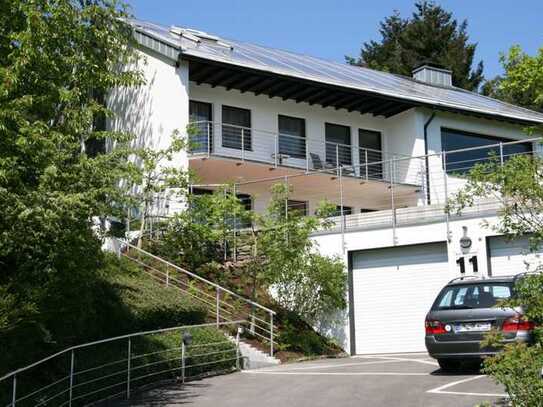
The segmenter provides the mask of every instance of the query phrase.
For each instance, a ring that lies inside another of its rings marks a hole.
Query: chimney
[[[413,78],[418,81],[440,86],[452,86],[452,71],[445,69],[436,67],[426,64],[425,64],[413,70],[412,73]]]

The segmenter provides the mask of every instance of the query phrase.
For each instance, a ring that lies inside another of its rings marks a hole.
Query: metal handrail
[[[183,329],[188,329],[208,327],[215,327],[217,323],[204,323],[206,324],[190,325],[186,325],[147,331],[143,331],[104,339],[73,346],[70,347],[51,355],[24,367],[11,372],[1,377],[0,378],[0,382],[14,375],[19,374],[29,369],[70,351],[85,348],[91,346],[123,339],[132,338],[134,337],[167,332]],[[236,321],[220,322],[219,325],[239,325],[249,322],[245,320],[240,320]]]
[[[128,242],[115,238],[119,244],[123,244],[131,248],[141,252],[150,257],[160,262],[167,264],[168,266],[197,279],[215,288],[234,296],[239,299],[251,305],[261,309],[273,315],[276,315],[276,312],[268,308],[246,298],[234,292],[215,283],[200,276],[182,268],[166,260],[134,245]]]
[[[228,364],[227,369],[240,369],[239,328],[235,340],[226,338],[223,341],[197,344],[194,348],[204,348],[195,352],[191,352],[192,347],[185,340],[185,336],[181,335],[180,347],[175,344],[167,349],[144,353],[136,353],[132,345],[134,338],[178,331],[182,333],[196,328],[216,327],[215,322],[206,324],[188,325],[145,331],[122,335],[72,346],[0,377],[0,383],[12,380],[11,402],[7,405],[13,407],[24,401],[32,400],[35,406],[48,405],[51,401],[54,405],[71,406],[76,400],[87,399],[85,403],[94,403],[122,395],[129,399],[131,390],[136,382],[146,378],[174,371],[180,371],[182,383],[196,375],[186,376],[187,369],[217,364],[214,373],[225,372],[225,362],[235,362],[235,366]],[[36,367],[44,369],[43,364],[54,359],[66,355],[70,358],[69,373],[61,378],[54,379],[54,373],[47,373],[45,377],[53,375],[52,382],[35,389],[28,389],[24,395],[20,395],[21,391],[17,386],[20,375]],[[119,347],[117,360],[77,371],[75,362],[77,350],[90,348],[101,344],[118,342],[126,341],[126,357]],[[248,322],[244,320],[222,322],[218,325],[239,326]],[[165,355],[158,360],[145,358],[156,357],[160,354],[180,351],[181,355]],[[105,392],[107,396],[98,401],[94,395]],[[109,368],[122,363],[127,365],[122,368],[115,368],[112,372]],[[88,372],[100,372],[97,376],[84,377]],[[123,391],[114,393],[112,389],[123,387]],[[206,368],[202,372],[207,373],[213,369]],[[137,360],[141,360],[135,366],[133,362]],[[219,348],[208,348],[212,346],[219,346]],[[158,367],[165,364],[166,368]]]

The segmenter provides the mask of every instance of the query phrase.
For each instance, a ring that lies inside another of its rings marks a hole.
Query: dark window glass
[[[251,129],[251,114],[250,110],[226,106],[222,106],[222,147],[242,150],[242,139],[243,141],[243,150],[252,150]]]
[[[362,208],[360,209],[360,213],[368,213],[375,212],[378,210],[374,209]]]
[[[345,165],[352,165],[351,142],[350,127],[341,125],[326,123],[325,126],[326,154],[326,161],[336,166]]]
[[[351,215],[353,212],[353,208],[348,206],[343,206],[343,215]],[[341,216],[341,205],[337,205],[336,208],[335,212],[333,216]]]
[[[212,150],[212,134],[213,130],[212,121],[212,105],[208,103],[193,101],[189,101],[189,114],[193,129],[192,134],[190,134],[189,139],[191,152],[196,153],[204,153]]]
[[[512,288],[511,284],[503,283],[475,283],[473,284],[465,284],[447,287],[440,293],[432,308],[434,310],[464,309],[483,308],[493,308],[499,301],[509,299],[512,294]]]
[[[296,212],[302,215],[306,216],[308,213],[308,204],[306,201],[288,200],[287,203],[287,207],[289,212]]]
[[[382,179],[383,175],[383,165],[381,162],[383,158],[381,152],[382,148],[381,133],[376,131],[360,129],[358,130],[359,144],[359,158],[361,166],[360,173],[361,177]],[[366,169],[366,163],[368,164]]]
[[[252,199],[250,195],[246,194],[238,194],[236,195],[242,206],[246,211],[251,211],[252,209]],[[236,219],[235,227],[238,229],[242,229],[247,228],[251,226],[251,224],[250,220],[246,219]]]
[[[279,153],[287,155],[290,157],[301,158],[306,159],[305,120],[303,119],[279,115],[278,119],[279,123]]]
[[[448,151],[494,145],[501,142],[506,143],[514,140],[474,134],[448,129],[441,129],[441,139],[443,151]],[[493,155],[499,159],[500,153],[499,145],[493,147],[481,148],[474,150],[446,154],[446,167],[447,173],[466,173],[474,166],[479,163],[484,163]],[[522,154],[532,154],[532,147],[531,143],[519,143],[517,144],[503,146],[503,156],[505,161],[513,155]]]

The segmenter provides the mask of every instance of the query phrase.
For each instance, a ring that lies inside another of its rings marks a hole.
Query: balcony
[[[240,165],[244,163],[264,164],[268,170],[278,169],[328,173],[364,181],[373,181],[406,185],[420,188],[423,184],[423,160],[410,158],[404,155],[343,144],[321,141],[308,137],[301,137],[221,123],[207,122],[191,122],[189,134],[189,158],[196,159],[220,158],[234,160]],[[253,179],[270,175],[256,170]]]
[[[288,182],[291,192],[291,199],[306,202],[309,214],[314,211],[316,204],[324,199],[353,211],[372,211],[390,207],[392,201],[398,207],[416,206],[424,196],[424,160],[419,157],[413,158],[387,152],[328,142],[313,138],[308,134],[306,138],[220,123],[206,122],[192,122],[189,129],[189,167],[195,174],[199,185],[211,187],[221,184],[235,183],[236,193],[250,195],[253,199],[255,210],[264,210],[272,184],[280,182]]]

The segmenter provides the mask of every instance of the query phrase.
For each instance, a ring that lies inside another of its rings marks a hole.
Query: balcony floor
[[[292,188],[292,199],[308,201],[318,201],[326,199],[337,204],[340,202],[340,186],[339,179],[335,173],[311,172],[306,175],[304,170],[282,166],[274,167],[268,164],[212,156],[208,158],[192,157],[189,161],[189,167],[195,174],[199,184],[217,184],[240,183],[237,192],[249,194],[254,197],[263,196],[268,196],[271,186],[276,183],[285,182],[280,177],[289,176],[288,181]],[[391,194],[390,183],[382,180],[367,180],[348,175],[342,177],[343,193],[343,201],[345,206],[370,209],[386,209],[391,207]],[[394,199],[396,207],[414,206],[422,197],[421,186],[401,184],[394,184]]]

